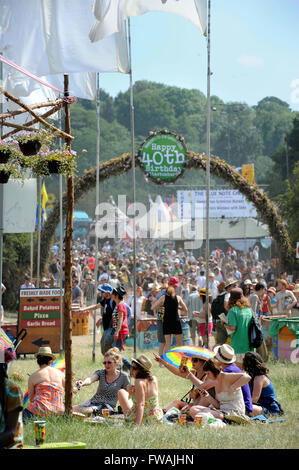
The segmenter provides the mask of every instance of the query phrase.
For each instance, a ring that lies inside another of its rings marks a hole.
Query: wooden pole
[[[72,274],[71,270],[72,264],[72,247],[73,225],[74,195],[74,183],[73,176],[69,176],[67,182],[67,208],[66,219],[65,242],[65,269],[64,314],[64,338],[65,360],[65,415],[71,415],[72,411],[72,384],[73,380],[72,365],[72,314],[71,310],[72,290]],[[66,99],[64,106],[65,112],[65,130],[66,134],[70,134],[71,125],[70,124],[70,105]],[[68,98],[69,92],[69,78],[68,74],[64,74],[64,96]],[[67,136],[64,141],[69,150],[71,149],[71,139]]]

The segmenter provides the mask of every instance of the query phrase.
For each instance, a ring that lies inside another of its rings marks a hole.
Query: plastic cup
[[[35,440],[36,444],[37,445],[41,445],[44,443],[45,439],[45,431],[46,421],[42,420],[38,421],[34,421]]]
[[[203,423],[203,418],[202,416],[199,416],[195,417],[195,423],[197,427],[201,427]]]
[[[109,409],[102,409],[102,415],[104,419],[105,417],[105,419],[109,417],[110,413],[109,414]]]
[[[185,424],[186,422],[186,414],[180,414],[179,417],[179,425],[181,426]]]

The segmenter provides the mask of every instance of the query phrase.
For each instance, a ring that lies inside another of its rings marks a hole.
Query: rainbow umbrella
[[[215,356],[214,352],[208,349],[201,347],[191,346],[185,345],[187,346],[182,346],[173,348],[165,353],[161,356],[166,362],[178,368],[180,364],[182,356],[186,356],[189,358],[187,362],[187,367],[192,368],[192,364],[191,359],[193,357],[198,357],[205,360],[211,359]]]
[[[63,359],[59,360],[57,360],[52,363],[51,367],[53,367],[63,372],[65,369],[65,360]],[[27,406],[29,402],[29,396],[28,391],[27,389],[24,395],[23,408],[24,410]]]
[[[4,361],[5,355],[5,351],[9,353],[11,357],[10,356],[11,361],[12,359],[16,359],[16,355],[14,345],[12,341],[1,327],[0,330],[0,352],[4,353],[3,354],[3,363]],[[1,354],[0,356],[1,358]]]

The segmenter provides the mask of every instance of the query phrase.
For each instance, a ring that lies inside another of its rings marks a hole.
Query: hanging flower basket
[[[76,167],[76,159],[77,155],[75,151],[69,151],[65,148],[60,150],[58,149],[45,152],[40,152],[35,156],[30,158],[30,165],[34,174],[39,177],[47,176],[53,174],[62,174],[66,176],[70,176],[74,174]]]
[[[3,140],[0,140],[0,164],[4,164],[8,162],[15,152],[15,148],[7,142]]]
[[[48,144],[52,142],[55,136],[43,129],[42,130],[31,132],[24,132],[19,134],[16,138],[20,149],[24,156],[32,156],[37,154],[40,150],[43,145]]]
[[[23,154],[23,155],[28,156],[36,155],[39,151],[41,147],[42,143],[36,140],[29,140],[25,142],[21,142],[20,140],[19,145],[20,149]]]
[[[5,170],[0,170],[0,184],[6,184],[8,181],[10,177],[10,173],[3,171]]]

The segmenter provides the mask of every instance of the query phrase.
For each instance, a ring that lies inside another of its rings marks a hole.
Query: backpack
[[[261,325],[254,315],[252,315],[248,330],[249,346],[252,348],[256,348],[260,347],[264,340],[264,337]]]
[[[227,313],[226,309],[224,307],[224,303],[225,293],[219,295],[212,301],[211,308],[211,313],[214,321],[219,319],[219,315],[222,313]]]

